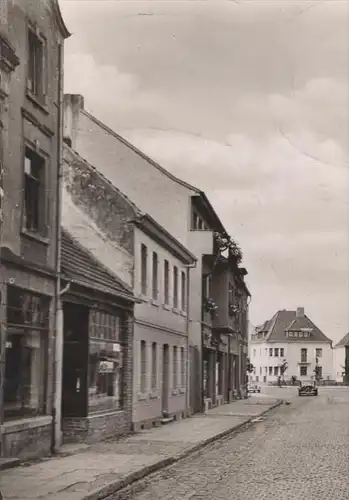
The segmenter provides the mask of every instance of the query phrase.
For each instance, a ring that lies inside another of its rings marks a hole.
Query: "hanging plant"
[[[230,303],[229,306],[229,315],[232,316],[237,316],[237,315],[240,311],[238,306],[236,304],[232,303]]]
[[[218,308],[218,307],[215,302],[212,298],[206,298],[205,301],[204,305],[205,311],[213,315]]]
[[[219,247],[219,251],[220,253],[225,251],[225,250],[229,249],[231,253],[235,258],[238,264],[241,263],[243,256],[242,252],[239,246],[229,235],[216,232],[214,235],[216,241]]]

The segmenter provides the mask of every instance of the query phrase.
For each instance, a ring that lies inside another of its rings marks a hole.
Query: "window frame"
[[[177,346],[173,346],[172,353],[173,358],[172,361],[172,382],[173,388],[175,391],[178,387],[178,348]]]
[[[179,277],[178,266],[173,265],[173,308],[176,310],[180,309],[179,308],[179,294],[178,285]]]
[[[143,296],[147,296],[148,292],[148,250],[147,246],[143,243],[141,243],[140,250],[140,255],[141,259],[140,266],[140,279],[141,293]]]
[[[48,83],[47,49],[48,45],[46,37],[44,36],[39,27],[35,23],[28,21],[27,30],[27,58],[26,81],[26,91],[28,96],[42,105],[46,105],[46,99]],[[30,39],[32,36],[36,52],[39,48],[41,53],[39,54],[40,60],[39,67],[35,57],[36,53],[34,50],[34,70],[33,75],[31,75],[31,48]],[[30,76],[34,76],[33,81],[32,81]]]
[[[157,252],[153,251],[152,254],[152,298],[154,301],[158,301],[159,297],[159,258]]]
[[[140,391],[142,394],[146,393],[147,389],[147,345],[145,340],[141,340],[140,343]]]
[[[185,271],[182,270],[180,274],[181,278],[181,308],[182,312],[186,312],[187,310],[187,302],[188,298],[187,295],[187,277]]]
[[[22,160],[23,164],[23,184],[22,207],[22,231],[31,234],[44,237],[44,238],[48,236],[47,216],[47,210],[48,204],[46,184],[47,180],[47,172],[49,157],[44,152],[28,141],[24,141],[23,156]],[[37,209],[38,213],[37,218],[37,227],[28,227],[27,202],[26,195],[28,178],[38,183],[37,192],[38,197],[37,202]],[[33,163],[33,160],[37,159],[39,164],[35,164],[39,169],[39,173],[37,177],[31,174],[26,172],[26,158],[30,161],[31,167]]]
[[[301,365],[300,368],[300,376],[303,377],[301,376],[307,377],[308,375],[308,367],[306,365],[304,366]],[[303,370],[306,373],[302,373]]]
[[[170,305],[170,264],[168,260],[164,258],[164,304],[168,306]]]

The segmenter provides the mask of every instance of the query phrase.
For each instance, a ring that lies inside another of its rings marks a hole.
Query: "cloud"
[[[99,116],[108,116],[116,112],[121,113],[139,112],[150,110],[155,106],[160,105],[160,100],[154,92],[147,92],[142,90],[136,75],[120,72],[115,65],[101,65],[96,62],[92,55],[84,53],[69,53],[65,60],[65,93],[78,93],[83,95],[88,103],[89,110]]]

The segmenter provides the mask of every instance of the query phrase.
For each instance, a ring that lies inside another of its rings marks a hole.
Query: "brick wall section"
[[[19,431],[3,434],[3,455],[7,457],[12,457],[24,459],[38,458],[49,454],[51,449],[52,431],[52,424],[33,428],[24,428]]]
[[[135,206],[92,166],[85,161],[76,153],[65,144],[64,149],[63,181],[66,190],[72,197],[73,202],[79,207],[83,209],[96,224],[109,238],[131,254],[133,254],[133,226],[128,223],[129,220],[133,219],[138,211]]]

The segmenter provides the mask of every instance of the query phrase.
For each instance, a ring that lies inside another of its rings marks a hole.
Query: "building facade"
[[[341,383],[344,382],[347,384],[349,383],[349,332],[334,346],[333,353],[333,379],[337,382]]]
[[[187,368],[188,360],[188,295],[191,267],[195,265],[195,257],[150,216],[143,213],[93,166],[83,159],[66,143],[64,147],[63,192],[63,211],[62,224],[75,239],[115,276],[119,278],[135,296],[137,300],[134,310],[134,341],[132,353],[133,371],[130,390],[133,395],[131,416],[134,429],[151,426],[161,421],[165,414],[176,419],[188,414]],[[67,434],[67,425],[62,435]]]
[[[202,288],[204,256],[214,254],[215,233],[225,235],[226,231],[205,194],[198,189],[177,178],[98,120],[84,109],[82,97],[77,95],[66,95],[64,112],[65,116],[65,138],[79,154],[91,164],[96,165],[102,174],[116,186],[144,212],[148,214],[194,255],[197,257],[196,267],[191,270],[189,298],[190,310],[189,333],[189,362],[190,366],[189,383],[189,402],[194,412],[204,410],[203,373],[203,309],[204,305]]]
[[[135,221],[134,248],[135,261],[134,274],[134,294],[142,301],[135,306],[134,382],[133,388],[134,400],[133,424],[135,430],[150,427],[167,419],[178,419],[186,417],[190,413],[188,395],[188,338],[190,305],[188,300],[192,268],[195,266],[196,258],[149,216],[141,216]]]
[[[63,44],[69,34],[64,24],[56,1],[16,0],[11,2],[1,2],[1,80],[1,156],[0,193],[2,218],[0,234],[1,352],[1,422],[1,454],[5,457],[35,457],[50,451],[54,410],[54,354],[55,308],[58,285],[59,188],[62,128]]]
[[[278,312],[261,326],[256,328],[249,345],[249,357],[255,371],[250,375],[250,380],[264,383],[277,382],[279,378],[291,380],[305,381],[314,380],[317,372],[319,380],[331,380],[333,369],[333,355],[332,342],[308,317],[304,312],[304,308],[299,307],[296,311],[282,310]],[[282,366],[288,366],[284,374]]]

